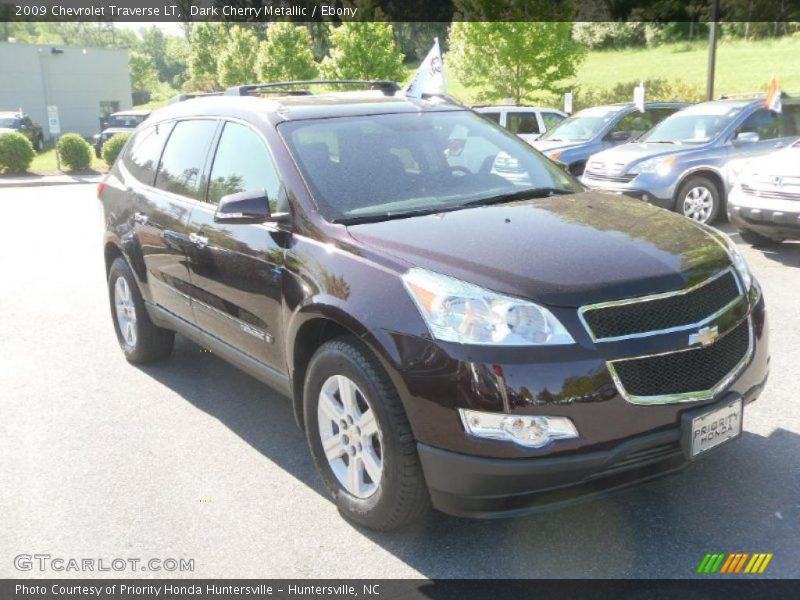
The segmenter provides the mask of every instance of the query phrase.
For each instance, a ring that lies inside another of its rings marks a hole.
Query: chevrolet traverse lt
[[[485,517],[520,514],[606,492],[676,471],[741,434],[743,409],[760,394],[768,373],[767,322],[761,289],[732,244],[718,231],[642,202],[590,192],[523,141],[467,108],[442,97],[409,98],[392,82],[366,82],[365,89],[314,94],[294,84],[256,84],[232,88],[223,95],[183,101],[154,112],[129,141],[99,191],[105,217],[104,249],[113,326],[127,360],[137,364],[168,357],[177,331],[289,396],[324,484],[345,517],[375,529],[391,529],[411,522],[431,506],[454,515]],[[497,163],[514,166],[512,178]]]

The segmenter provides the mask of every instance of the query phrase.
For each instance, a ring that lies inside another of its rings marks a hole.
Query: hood
[[[798,165],[800,165],[800,146],[791,146],[782,150],[758,157],[748,161],[752,170],[756,172],[760,175],[790,177],[800,179],[800,175],[798,172]]]
[[[103,130],[101,135],[105,137],[110,137],[118,133],[131,133],[135,128],[114,127],[112,128],[108,128]]]
[[[558,150],[564,150],[574,148],[589,143],[588,141],[575,142],[557,141],[536,139],[530,143],[533,147],[541,152],[548,152]]]
[[[590,162],[608,163],[620,166],[626,166],[652,158],[676,155],[684,155],[696,152],[705,148],[707,144],[697,145],[681,145],[664,143],[632,142],[619,145],[591,156]]]
[[[0,127],[0,133],[17,132],[19,131],[17,129]]]
[[[670,291],[692,285],[729,266],[730,260],[724,247],[701,227],[678,215],[635,200],[585,191],[575,195],[551,197],[382,222],[349,226],[348,231],[353,238],[374,250],[400,259],[408,264],[455,277],[498,292],[531,299],[548,305],[576,307],[585,304]]]

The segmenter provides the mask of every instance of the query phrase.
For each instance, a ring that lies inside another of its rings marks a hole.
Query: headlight
[[[573,338],[549,310],[531,302],[498,294],[460,280],[414,267],[402,276],[403,282],[420,311],[434,338],[457,343],[508,346],[532,346],[570,344],[574,343]]]
[[[721,233],[719,235],[723,238],[729,255],[733,265],[737,272],[747,292],[751,289],[753,282],[753,277],[745,260],[731,239],[727,236]]]
[[[513,442],[521,446],[533,448],[541,448],[558,439],[572,439],[580,437],[576,428],[569,418],[561,417],[514,415],[459,409],[461,420],[466,432],[474,437]]]
[[[677,158],[674,156],[670,156],[665,158],[657,158],[646,160],[636,165],[630,169],[629,173],[633,174],[654,173],[660,176],[666,176],[670,171]]]

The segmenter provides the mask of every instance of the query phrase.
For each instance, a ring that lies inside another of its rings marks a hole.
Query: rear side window
[[[482,112],[478,114],[480,114],[485,118],[498,124],[500,123],[500,113],[498,112]]]
[[[265,190],[269,199],[271,212],[279,212],[285,208],[285,196],[282,185],[269,153],[262,139],[250,128],[234,122],[226,123],[219,142],[211,171],[207,202],[215,204],[224,196],[244,191]]]
[[[515,112],[507,114],[507,127],[510,132],[517,134],[536,134],[540,133],[537,117],[535,112]]]
[[[123,158],[123,164],[132,177],[143,184],[152,185],[155,177],[156,170],[164,144],[172,128],[173,123],[166,123],[153,126],[135,134],[129,145],[129,149]]]
[[[200,200],[205,187],[202,180],[205,163],[217,126],[217,121],[211,120],[188,120],[178,122],[170,136],[163,154],[155,184],[157,188],[194,199]]]

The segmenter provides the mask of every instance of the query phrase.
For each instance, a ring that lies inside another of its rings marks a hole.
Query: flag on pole
[[[777,79],[773,77],[770,82],[764,104],[764,107],[772,111],[780,113],[782,111],[781,92]]]
[[[406,89],[406,95],[415,98],[421,98],[423,94],[446,94],[446,79],[438,38],[435,38],[433,46],[417,71],[414,77]]]

